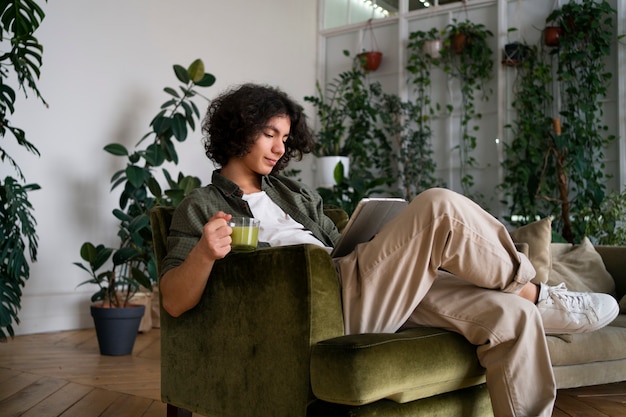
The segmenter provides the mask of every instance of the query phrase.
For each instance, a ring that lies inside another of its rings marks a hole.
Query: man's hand
[[[203,246],[203,251],[211,260],[222,259],[231,251],[231,238],[232,230],[228,223],[228,222],[233,216],[220,211],[213,216],[203,227],[203,233],[200,241]]]

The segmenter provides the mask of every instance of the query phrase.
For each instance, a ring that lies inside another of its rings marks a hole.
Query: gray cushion
[[[553,366],[571,365],[596,362],[626,359],[626,324],[626,315],[620,315],[615,322],[608,326],[599,330],[590,333],[567,335],[562,337],[556,336],[548,336],[547,338],[551,359]]]

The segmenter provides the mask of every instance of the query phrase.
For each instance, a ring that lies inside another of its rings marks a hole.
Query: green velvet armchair
[[[233,253],[216,263],[201,301],[196,307],[176,319],[161,311],[162,400],[168,404],[168,415],[190,415],[189,411],[212,417],[414,416],[492,416],[489,397],[484,384],[484,370],[478,363],[474,348],[459,335],[438,329],[416,329],[393,334],[369,334],[344,336],[340,289],[332,259],[324,249],[311,245],[295,245],[276,248],[263,248],[251,253]],[[166,240],[173,208],[156,207],[151,213],[156,260],[162,259],[166,251]],[[345,212],[331,209],[328,214],[341,227],[347,220]]]

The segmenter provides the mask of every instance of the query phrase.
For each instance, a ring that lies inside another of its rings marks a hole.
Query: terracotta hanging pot
[[[466,34],[464,33],[457,33],[452,35],[450,39],[452,48],[455,53],[457,54],[461,54],[465,48],[468,43],[468,38]]]
[[[378,69],[381,63],[383,54],[379,50],[378,46],[372,25],[372,19],[369,19],[366,24],[365,28],[363,32],[359,46],[359,50],[363,51],[356,56],[362,68],[367,72],[374,71]],[[369,37],[369,44],[367,47],[366,37]]]
[[[363,69],[367,71],[376,71],[379,67],[381,63],[382,59],[382,52],[376,51],[366,51],[368,52],[363,52],[357,55],[360,63]]]
[[[547,26],[544,30],[544,42],[546,46],[555,47],[559,46],[559,42],[560,37],[563,33],[563,29],[558,26]]]

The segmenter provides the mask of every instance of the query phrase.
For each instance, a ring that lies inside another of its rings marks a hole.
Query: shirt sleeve
[[[202,235],[204,226],[211,216],[207,210],[199,204],[196,199],[185,199],[179,205],[174,212],[167,240],[167,253],[161,264],[161,275],[173,268],[181,264],[199,240]]]

